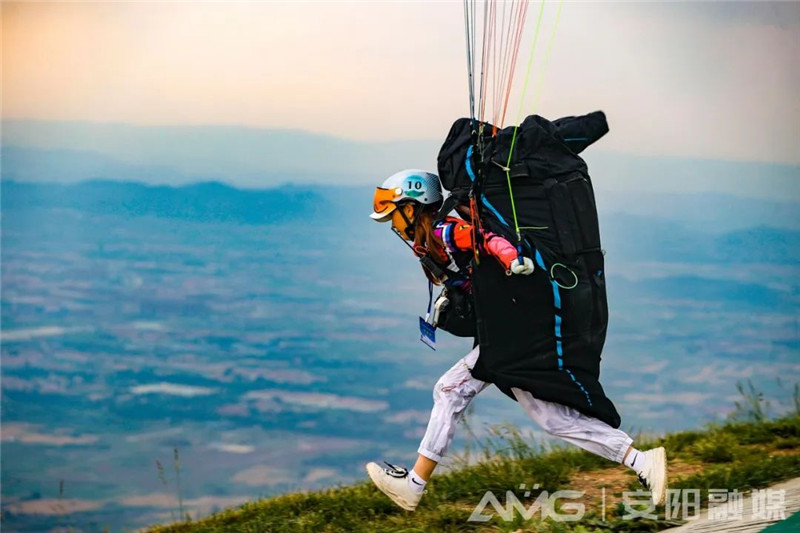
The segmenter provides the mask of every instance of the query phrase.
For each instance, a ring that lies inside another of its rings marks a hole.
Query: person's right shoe
[[[642,452],[645,456],[646,460],[644,469],[638,476],[639,481],[647,490],[651,491],[651,497],[654,505],[658,506],[664,503],[667,489],[667,462],[665,449],[660,447]]]
[[[390,468],[383,468],[374,462],[370,462],[366,466],[367,471],[371,479],[376,486],[399,506],[408,511],[414,511],[416,508],[422,496],[423,492],[416,492],[408,485],[408,469],[399,467],[386,463]]]

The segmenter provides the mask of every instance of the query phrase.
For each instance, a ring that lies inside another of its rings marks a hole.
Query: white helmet
[[[435,204],[443,199],[440,181],[437,175],[426,171],[414,169],[408,169],[396,173],[385,180],[381,187],[376,188],[373,203],[373,211],[370,215],[371,218],[380,222],[385,222],[390,219],[398,204],[405,200],[412,201],[422,204]]]

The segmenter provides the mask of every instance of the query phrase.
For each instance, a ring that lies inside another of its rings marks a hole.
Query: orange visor
[[[393,188],[389,189],[377,187],[374,195],[373,204],[373,213],[370,215],[372,219],[383,221],[388,221],[388,218],[396,208],[396,204],[394,203],[402,194],[402,189],[398,188]]]

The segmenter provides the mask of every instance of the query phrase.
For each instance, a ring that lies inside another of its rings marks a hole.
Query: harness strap
[[[429,303],[428,301],[426,320],[430,317],[431,309],[432,305],[433,289],[433,283],[429,280],[428,284],[429,298]]]
[[[472,167],[473,149],[472,144],[467,150],[465,163],[467,173],[471,180],[472,184],[470,191],[469,200],[470,214],[472,219],[473,237],[473,252],[476,265],[480,263],[480,250],[483,245],[483,232],[480,209],[481,205],[477,200],[482,194],[483,174],[479,168],[477,177]],[[481,151],[480,155],[482,164],[483,158],[483,154]]]
[[[434,226],[443,221],[447,216],[455,207],[463,202],[463,191],[453,191],[444,201],[441,207],[432,221]]]

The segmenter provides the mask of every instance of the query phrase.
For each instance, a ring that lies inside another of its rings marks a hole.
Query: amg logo
[[[505,521],[512,521],[516,510],[524,520],[528,520],[541,510],[542,519],[550,518],[556,521],[580,521],[585,513],[585,504],[573,502],[562,502],[557,506],[559,500],[574,500],[583,497],[584,491],[563,490],[557,491],[551,495],[546,491],[542,491],[536,498],[531,505],[527,507],[521,502],[513,491],[507,490],[505,498],[506,503],[504,507],[492,491],[486,492],[468,519],[469,522],[486,522],[490,520],[494,513],[483,514],[487,505],[491,505],[496,513]],[[529,497],[531,493],[529,490],[524,493],[524,497]],[[525,485],[523,484],[518,488],[525,489]],[[532,489],[538,489],[538,483]],[[558,507],[563,512],[556,511]]]

